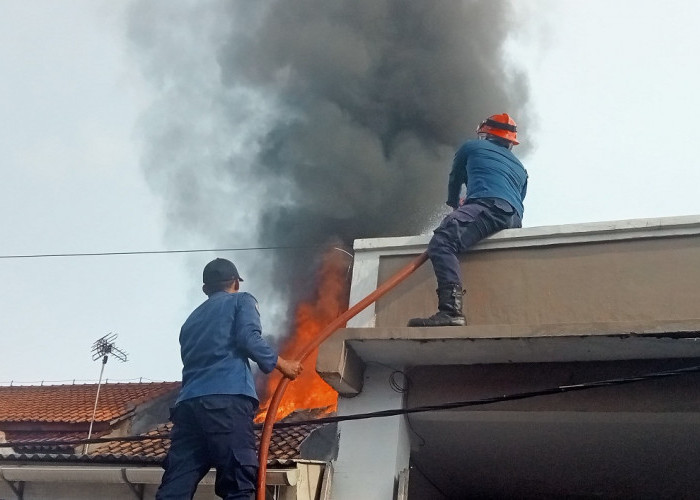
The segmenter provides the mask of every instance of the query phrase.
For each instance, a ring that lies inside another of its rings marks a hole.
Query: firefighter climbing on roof
[[[507,113],[490,116],[477,127],[478,139],[465,142],[456,152],[449,178],[447,205],[454,209],[434,231],[427,250],[437,279],[438,312],[427,318],[412,318],[407,326],[464,326],[467,322],[463,312],[463,292],[458,256],[483,239],[503,229],[520,227],[523,215],[523,201],[526,195],[528,175],[522,164],[512,152],[512,147],[518,144],[516,123]],[[462,185],[466,185],[466,197],[460,200]]]

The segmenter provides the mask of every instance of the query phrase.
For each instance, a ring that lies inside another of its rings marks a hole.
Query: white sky
[[[694,123],[700,111],[700,64],[695,54],[700,45],[700,3],[691,0],[651,1],[591,0],[548,2],[534,0],[526,3],[536,18],[512,49],[524,63],[529,75],[539,127],[536,132],[536,151],[525,160],[531,177],[524,223],[528,226],[632,218],[700,214],[700,199],[696,194],[700,180],[700,163],[693,145],[698,143]],[[539,39],[539,49],[527,41]],[[539,18],[546,11],[547,19]]]
[[[520,1],[521,27],[507,47],[528,75],[539,129],[523,133],[537,145],[523,160],[531,174],[524,225],[529,226],[633,218],[700,214],[700,171],[694,148],[697,120],[700,113],[700,71],[696,50],[700,45],[700,1],[531,0]],[[135,134],[138,115],[152,99],[129,52],[122,15],[126,3],[114,1],[0,0],[0,255],[168,249],[161,199],[147,188],[138,164],[139,140]],[[100,363],[90,361],[91,342],[110,331],[119,332],[118,345],[130,353],[129,363],[108,362],[105,374],[111,380],[137,379],[178,380],[180,373],[177,339],[180,323],[202,299],[199,273],[212,254],[172,255],[73,258],[0,259],[0,383],[97,379]],[[190,241],[190,248],[207,247],[206,241]]]

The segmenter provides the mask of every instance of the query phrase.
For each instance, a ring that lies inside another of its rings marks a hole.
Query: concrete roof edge
[[[473,325],[462,327],[412,328],[405,327],[367,328],[345,328],[338,331],[334,340],[320,345],[316,368],[320,376],[344,397],[352,397],[363,391],[363,380],[361,376],[368,360],[397,366],[414,366],[418,364],[486,364],[563,361],[567,362],[580,361],[696,357],[700,357],[700,318],[682,321],[595,323],[579,323],[540,325]],[[386,349],[387,343],[391,343],[394,349]],[[347,357],[349,351],[353,356]]]
[[[546,246],[567,244],[632,239],[657,238],[673,236],[683,236],[700,234],[700,215],[681,216],[607,221],[573,224],[542,226],[504,230],[484,240],[474,247],[475,250],[536,246]],[[430,240],[430,233],[412,236],[363,239],[354,240],[354,250],[358,252],[374,252],[391,250],[395,253],[422,253]]]

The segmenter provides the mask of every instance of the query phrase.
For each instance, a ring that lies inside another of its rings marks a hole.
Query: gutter
[[[162,467],[137,467],[107,466],[92,467],[86,466],[49,466],[27,465],[9,465],[0,467],[0,478],[6,482],[15,493],[18,500],[23,500],[24,484],[33,482],[54,483],[127,484],[137,499],[142,500],[143,496],[144,485],[156,485],[160,484],[163,472]],[[268,470],[265,482],[267,486],[295,486],[300,480],[300,471],[295,462],[292,467]],[[214,485],[216,472],[213,468],[203,478],[199,485]]]

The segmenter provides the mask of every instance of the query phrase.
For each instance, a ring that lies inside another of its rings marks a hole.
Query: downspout
[[[316,348],[339,328],[346,324],[348,320],[356,315],[389,291],[405,279],[423,264],[429,258],[426,251],[395,274],[370,294],[343,313],[330,323],[307,345],[296,359],[303,362]],[[265,482],[269,449],[274,421],[279,405],[290,380],[283,377],[278,384],[269,405],[260,442],[259,459],[259,470],[257,483],[256,500],[265,500]]]

